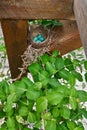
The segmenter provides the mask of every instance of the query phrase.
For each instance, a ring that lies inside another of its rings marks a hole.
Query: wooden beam
[[[22,66],[22,63],[21,56],[26,49],[27,47],[27,35],[28,25],[27,21],[21,20],[2,20],[1,23],[2,27],[5,40],[7,52],[8,56],[9,64],[11,72],[12,78],[16,78],[19,74],[20,72],[18,68]]]
[[[72,51],[82,46],[81,39],[80,41],[80,36],[78,30],[77,25],[75,21],[62,21],[63,25],[63,27],[59,28],[60,27],[55,28],[54,32],[56,33],[56,37],[54,41],[49,49],[49,52],[51,52],[55,50],[56,50],[60,51],[61,55],[63,55],[70,52],[71,51]]]
[[[87,58],[87,0],[74,0],[74,11],[78,26],[78,27],[80,34],[83,46],[85,51],[86,56]]]
[[[73,17],[72,0],[1,0],[0,3],[0,19],[71,19]]]

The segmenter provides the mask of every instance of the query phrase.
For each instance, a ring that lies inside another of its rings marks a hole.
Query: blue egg
[[[41,41],[39,40],[37,40],[36,43],[41,43]]]
[[[43,37],[41,37],[40,40],[42,42],[46,39]]]
[[[44,37],[42,35],[42,34],[38,34],[38,38]]]
[[[35,36],[33,40],[34,42],[39,43],[43,42],[45,39],[43,35],[41,34],[39,34]]]
[[[37,35],[36,38],[35,36],[33,40],[35,43],[38,39]]]

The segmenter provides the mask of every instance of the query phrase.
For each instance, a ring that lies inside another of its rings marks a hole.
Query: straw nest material
[[[55,34],[50,30],[46,28],[40,27],[42,26],[39,26],[35,27],[33,29],[29,29],[28,45],[28,46],[26,50],[22,56],[21,56],[23,63],[21,68],[17,68],[20,70],[20,75],[15,79],[12,80],[14,81],[20,79],[23,75],[24,74],[27,72],[27,68],[32,62],[36,61],[37,57],[43,55],[45,53],[49,52],[49,48],[50,46],[53,42],[54,38],[53,38]],[[38,44],[33,41],[33,37],[37,35],[38,33],[43,34],[45,38],[45,40],[40,44]]]
[[[30,30],[30,42],[32,46],[33,47],[38,49],[44,47],[46,47],[49,40],[49,36],[50,30],[46,28],[45,28],[42,26],[37,26],[35,27],[31,27]],[[46,39],[44,41],[40,43],[36,43],[34,40],[34,36],[35,37],[38,35],[40,34]]]

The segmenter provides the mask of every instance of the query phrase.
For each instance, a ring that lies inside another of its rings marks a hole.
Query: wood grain
[[[28,26],[27,21],[23,20],[2,20],[1,23],[3,31],[3,32],[5,39],[6,47],[9,61],[10,71],[11,69],[11,74],[12,78],[16,78],[19,74],[20,72],[18,68],[22,66],[22,63],[21,56],[26,49],[27,47],[27,30]]]
[[[69,19],[73,17],[73,13],[72,4],[71,0],[1,0],[0,3],[0,19]]]
[[[71,51],[72,51],[82,46],[82,45],[79,33],[76,22],[74,21],[62,21],[63,25],[63,27],[59,28],[60,27],[55,28],[55,30],[53,31],[55,31],[57,36],[54,41],[50,48],[49,47],[49,52],[51,52],[55,50],[56,50],[60,51],[61,55],[63,55],[70,52]]]
[[[74,11],[78,26],[78,27],[80,34],[83,46],[85,51],[86,56],[87,58],[87,0],[74,0]]]
[[[15,5],[15,0],[1,0],[0,3],[0,5],[5,5],[6,6],[11,5],[9,6],[14,5]]]

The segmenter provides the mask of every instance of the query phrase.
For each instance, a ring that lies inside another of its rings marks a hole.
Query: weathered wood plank
[[[63,25],[63,28],[62,26],[59,30],[59,28],[55,28],[55,30],[53,31],[55,31],[57,36],[53,43],[49,49],[50,52],[55,51],[53,50],[57,50],[60,51],[61,55],[63,55],[70,52],[71,51],[72,51],[82,46],[82,43],[81,42],[79,33],[76,22],[74,21],[75,22],[69,21],[62,21]]]
[[[18,68],[21,67],[22,63],[21,56],[26,49],[27,47],[27,32],[28,26],[27,21],[23,20],[2,20],[1,23],[3,31],[3,32],[5,39],[6,47],[9,61],[10,71],[11,69],[11,74],[12,78],[16,78],[19,74],[20,72]]]
[[[0,3],[3,5],[15,5],[15,0],[1,0]]]
[[[0,3],[0,19],[68,19],[72,17],[73,15],[72,4],[72,0],[1,0]]]
[[[75,16],[77,21],[78,27],[80,34],[83,46],[85,51],[86,56],[87,58],[87,0],[74,0],[74,8]]]

